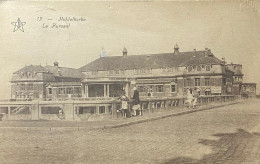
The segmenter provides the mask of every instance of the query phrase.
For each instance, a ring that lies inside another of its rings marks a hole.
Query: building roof
[[[194,65],[202,63],[209,64],[221,64],[221,60],[217,59],[217,58],[212,55],[211,57],[208,57],[208,51],[198,51],[194,52],[193,51],[189,52],[178,52],[177,54],[171,53],[152,54],[144,55],[117,56],[103,57],[96,60],[78,69],[82,72],[86,72],[86,70],[90,71],[103,70],[116,70],[137,69],[161,68],[174,67],[190,65]],[[196,59],[200,59],[199,61]]]
[[[78,78],[83,78],[84,76],[81,72],[74,68],[60,67],[55,66],[51,66],[48,65],[44,67],[49,71],[47,72],[51,73],[56,77],[63,77]]]
[[[53,76],[58,77],[63,77],[78,78],[82,78],[84,77],[83,73],[81,73],[78,69],[72,68],[63,67],[53,66],[49,66],[49,65],[42,67],[44,66],[38,65],[28,65],[30,66],[26,66],[15,72],[14,73],[14,74],[18,74],[28,72],[37,73],[41,72],[54,74],[53,75]]]
[[[18,74],[28,72],[47,72],[47,71],[43,66],[39,65],[28,65],[30,66],[26,66],[22,68],[15,72],[14,73],[14,74]]]

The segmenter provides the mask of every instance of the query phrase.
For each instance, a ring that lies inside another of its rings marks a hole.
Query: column
[[[88,89],[88,85],[85,85],[85,97],[88,98],[89,96]]]
[[[107,104],[105,107],[105,114],[109,114],[109,110]]]
[[[109,97],[109,84],[107,84],[107,97]]]
[[[8,119],[10,117],[11,113],[11,106],[8,106]]]
[[[112,104],[111,108],[112,112],[112,118],[117,118],[117,110],[116,101],[113,101]]]
[[[69,103],[64,104],[63,109],[63,111],[65,115],[65,120],[74,120],[74,106],[73,101],[69,101]]]
[[[96,114],[100,115],[99,114],[99,106],[96,106]]]
[[[107,97],[107,93],[106,90],[107,92],[107,87],[106,86],[108,85],[104,84],[104,97]]]
[[[129,83],[126,83],[125,91],[127,96],[130,97],[129,87]]]

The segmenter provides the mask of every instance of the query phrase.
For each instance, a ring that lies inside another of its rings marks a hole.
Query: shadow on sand
[[[221,137],[217,140],[207,140],[203,139],[199,140],[199,143],[205,145],[209,146],[213,149],[211,154],[204,155],[200,160],[187,157],[178,157],[173,159],[169,159],[169,160],[163,163],[168,164],[211,164],[216,163],[221,164],[225,163],[227,164],[231,164],[236,163],[234,164],[243,163],[256,163],[260,162],[259,160],[260,156],[260,133],[250,133],[242,129],[238,129],[237,132],[233,133],[221,133],[215,134],[212,136]]]

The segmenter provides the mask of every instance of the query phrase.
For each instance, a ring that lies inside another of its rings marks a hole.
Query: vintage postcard
[[[260,2],[255,0],[141,1],[16,1],[2,0],[0,6],[0,163],[153,163],[210,163],[222,163],[231,164],[248,163],[253,164],[260,163],[260,58]]]

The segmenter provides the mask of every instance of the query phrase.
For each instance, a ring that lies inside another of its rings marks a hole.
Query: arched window
[[[201,71],[201,66],[197,66],[197,71]]]
[[[210,71],[210,66],[208,64],[206,67],[206,71]]]
[[[192,71],[192,67],[190,66],[187,68],[189,73],[190,72]]]

